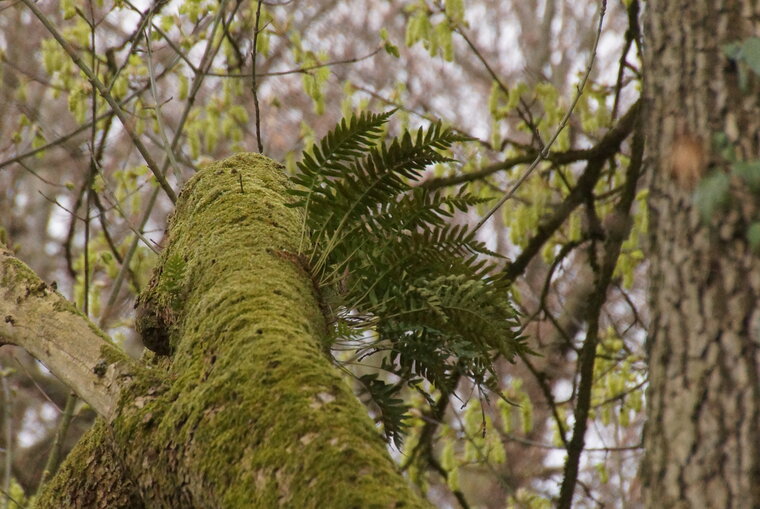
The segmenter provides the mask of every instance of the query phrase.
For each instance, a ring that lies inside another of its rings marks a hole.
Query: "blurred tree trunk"
[[[301,239],[302,218],[297,210],[287,207],[287,179],[278,164],[261,155],[241,154],[203,169],[185,186],[170,224],[167,244],[150,285],[141,295],[137,324],[154,350],[172,354],[148,356],[144,365],[132,363],[106,345],[83,362],[92,379],[87,388],[109,385],[111,394],[120,394],[115,404],[92,397],[104,418],[83,438],[39,497],[36,507],[59,509],[65,507],[152,509],[311,507],[318,508],[425,507],[426,503],[414,495],[387,453],[385,441],[325,353],[326,326],[314,285],[296,253]],[[11,258],[0,260],[0,279],[8,305],[0,305],[0,311],[6,315],[7,338],[22,337],[33,324],[26,311],[58,296]]]
[[[650,188],[651,320],[648,348],[649,357],[648,422],[646,428],[643,473],[645,506],[653,508],[760,508],[760,347],[758,332],[758,297],[760,293],[760,256],[751,252],[746,239],[748,222],[757,216],[757,197],[746,196],[747,189],[734,179],[728,207],[715,213],[709,225],[700,218],[694,188],[708,170],[728,172],[730,165],[712,145],[716,135],[725,136],[739,160],[757,160],[760,147],[760,79],[745,65],[746,83],[742,83],[737,63],[727,57],[722,46],[758,35],[760,5],[754,0],[715,2],[711,0],[653,0],[646,3],[644,32],[648,38],[645,56],[649,182]]]

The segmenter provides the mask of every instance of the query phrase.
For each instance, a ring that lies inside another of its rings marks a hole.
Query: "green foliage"
[[[760,252],[760,222],[756,221],[749,226],[747,233],[747,239],[749,242],[751,248],[755,253]]]
[[[499,354],[510,360],[525,347],[515,332],[517,314],[509,300],[506,282],[490,276],[493,271],[492,254],[467,228],[447,222],[457,212],[484,201],[465,192],[449,195],[414,186],[428,166],[451,161],[444,153],[453,143],[467,140],[439,123],[413,134],[407,131],[387,144],[379,141],[392,111],[380,114],[366,113],[342,121],[303,157],[294,180],[295,205],[305,209],[304,232],[310,234],[314,248],[307,253],[311,272],[330,301],[326,303],[336,316],[336,345],[348,336],[354,339],[362,357],[378,353],[384,355],[380,368],[396,376],[393,384],[374,378],[360,378],[380,410],[388,437],[400,444],[403,421],[397,395],[405,384],[427,393],[433,389],[450,393],[461,376],[469,377],[479,386],[491,386],[492,360]]]
[[[755,204],[760,203],[760,159],[742,160],[738,157],[735,148],[725,133],[717,133],[713,139],[714,152],[725,162],[726,171],[719,168],[713,170],[700,180],[694,195],[694,201],[705,224],[713,224],[718,213],[733,210],[739,210],[744,218],[746,227],[745,236],[750,248],[755,252],[760,252],[760,210]]]
[[[182,256],[176,253],[172,253],[167,259],[163,266],[163,271],[161,281],[161,291],[165,293],[170,299],[170,303],[173,308],[177,308],[181,301],[181,291],[183,286],[186,266],[186,263]]]
[[[377,373],[365,374],[359,377],[360,382],[373,402],[377,405],[381,422],[386,435],[400,449],[408,415],[409,406],[404,403],[404,400],[398,397],[398,387],[392,384],[388,384],[379,378]]]
[[[728,203],[730,186],[730,180],[728,175],[720,171],[714,171],[701,180],[695,193],[695,200],[701,216],[705,222],[709,222],[716,212]]]
[[[643,357],[632,353],[625,343],[611,327],[604,331],[600,331],[599,354],[594,368],[596,384],[592,392],[592,405],[602,424],[606,426],[612,425],[626,427],[637,421],[636,416],[641,414],[643,410],[643,394],[641,390],[643,379],[641,367],[644,362]]]
[[[390,55],[396,58],[400,58],[400,54],[397,46],[390,41],[388,33],[386,29],[382,28],[379,33],[381,38],[384,43],[384,50]]]
[[[7,506],[8,509],[21,509],[32,506],[33,500],[29,500],[26,495],[23,488],[14,477],[10,479],[10,488],[6,498],[8,499]]]
[[[738,64],[740,88],[745,91],[747,82],[747,75],[746,70],[747,68],[755,74],[760,76],[760,38],[756,37],[750,37],[742,41],[733,42],[722,46],[722,50],[726,56]]]
[[[748,75],[748,70],[755,75],[760,75],[760,37],[749,37],[742,41],[738,41],[725,44],[720,47],[725,55],[736,63],[739,79],[739,88],[745,92],[747,91]]]
[[[457,23],[463,23],[465,16],[465,11],[464,0],[445,0],[445,12],[448,18]]]
[[[645,189],[638,192],[635,199],[634,213],[632,215],[633,223],[628,237],[623,243],[621,247],[621,252],[616,265],[614,276],[622,278],[623,283],[623,287],[629,289],[633,287],[636,266],[643,262],[645,257],[641,245],[640,239],[648,233],[648,223],[649,217],[646,212],[646,205],[649,195],[648,190]]]
[[[520,488],[514,495],[510,495],[508,498],[507,508],[510,509],[524,508],[529,509],[550,509],[553,505],[552,501],[538,494],[532,492],[525,488]]]
[[[748,186],[751,191],[756,193],[760,192],[760,160],[753,160],[751,161],[738,161],[732,164],[731,167],[732,173],[741,179]]]
[[[454,61],[453,32],[453,22],[448,17],[437,23],[431,23],[431,12],[424,6],[417,6],[414,13],[410,18],[407,24],[405,40],[406,45],[410,47],[420,41],[431,56],[441,55],[447,61]],[[455,16],[463,15],[463,7],[454,6],[447,6],[447,17],[450,9]],[[459,2],[448,2],[454,4]]]

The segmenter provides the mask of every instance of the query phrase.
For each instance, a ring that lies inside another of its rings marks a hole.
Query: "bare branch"
[[[161,112],[161,105],[158,94],[156,83],[156,79],[151,41],[150,25],[145,34],[145,42],[148,56],[147,61],[150,89],[154,104],[154,114],[158,125],[158,129],[162,147],[170,164],[173,169],[176,177],[180,175],[179,169],[174,152],[174,148],[170,144],[167,138],[164,124]],[[162,167],[162,173],[165,173],[166,169]]]
[[[108,419],[115,415],[119,396],[124,386],[135,374],[136,364],[111,343],[103,333],[52,287],[45,283],[4,246],[0,245],[0,280],[4,284],[0,287],[3,297],[0,301],[0,313],[4,323],[0,324],[0,341],[22,347],[39,360],[56,376],[92,406],[96,412]]]
[[[606,159],[619,150],[621,144],[632,131],[639,105],[638,100],[618,122],[597,144],[590,148],[577,150],[569,150],[561,152],[549,152],[545,160],[557,165],[565,165],[580,161],[588,161],[601,158]],[[501,171],[507,171],[519,165],[529,163],[537,157],[535,152],[528,153],[509,158],[503,161],[490,164],[476,171],[464,174],[430,179],[424,182],[422,186],[429,189],[433,189],[480,180]]]
[[[252,82],[251,87],[254,102],[255,112],[255,122],[258,151],[263,154],[263,145],[261,137],[260,118],[260,110],[258,98],[256,69],[257,49],[262,1],[260,0],[257,3],[254,32],[253,45],[251,53],[252,57],[252,63],[251,78]]]
[[[581,454],[584,449],[594,377],[594,369],[598,339],[600,315],[620,252],[621,245],[630,227],[629,223],[623,231],[610,233],[605,240],[602,261],[596,274],[594,284],[595,288],[591,295],[588,310],[588,331],[578,359],[578,367],[580,378],[577,393],[577,404],[574,410],[575,420],[573,435],[568,445],[568,453],[564,470],[564,476],[557,505],[558,509],[570,509],[577,480]],[[642,166],[644,139],[639,120],[634,137],[631,161],[627,169],[625,188],[620,200],[616,206],[615,212],[623,217],[629,216]]]

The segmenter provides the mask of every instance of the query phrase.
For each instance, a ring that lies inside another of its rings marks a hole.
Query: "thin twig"
[[[354,57],[345,59],[329,61],[327,62],[280,71],[275,71],[260,73],[256,73],[256,78],[291,75],[292,74],[307,74],[313,70],[340,65],[345,65],[359,62],[370,58],[374,56],[384,48],[378,47],[370,53],[360,57]],[[251,74],[231,73],[208,72],[206,76],[225,78],[231,78],[246,79],[251,77]]]
[[[509,97],[509,89],[503,82],[480,50],[468,36],[461,26],[457,26],[455,30],[462,37],[478,59],[483,65],[492,79],[498,86],[504,95]],[[518,116],[522,119],[525,124],[531,131],[534,140],[539,146],[542,151],[545,147],[542,141],[535,122],[533,120],[529,105],[525,101],[521,96],[517,110]],[[453,23],[450,17],[448,22]]]
[[[171,49],[175,52],[176,56],[187,64],[190,69],[195,73],[197,73],[198,69],[187,56],[181,50],[177,45],[160,27],[155,24],[151,23],[152,30],[158,32]]]
[[[616,117],[620,101],[621,94],[624,83],[624,70],[627,68],[631,69],[626,58],[631,46],[635,41],[637,50],[640,50],[640,29],[638,20],[639,16],[639,4],[637,0],[633,0],[629,5],[627,9],[628,23],[628,28],[625,33],[624,45],[620,56],[618,74],[616,81],[613,105],[611,113],[612,118]]]
[[[456,27],[456,32],[462,37],[478,59],[484,66],[491,77],[505,95],[509,97],[509,90],[496,73],[482,53],[466,34],[464,30],[460,27]]]
[[[179,177],[180,173],[179,169],[173,149],[166,136],[165,127],[162,119],[161,110],[156,83],[153,55],[151,41],[151,27],[149,25],[144,35],[145,37],[146,48],[148,57],[147,61],[150,89],[154,104],[154,112],[158,127],[159,135],[161,140],[161,144],[173,170],[174,170],[175,177]],[[165,173],[166,169],[162,169],[162,173]]]
[[[263,145],[261,136],[260,117],[260,108],[258,99],[256,67],[257,51],[257,46],[259,33],[260,17],[262,1],[258,0],[255,21],[255,25],[252,52],[251,88],[254,102],[255,112],[255,122],[258,151],[263,154]]]
[[[489,212],[484,215],[474,228],[475,231],[479,230],[492,215],[499,210],[504,203],[511,198],[524,181],[530,176],[539,163],[547,158],[549,154],[549,150],[561,133],[568,122],[575,108],[581,97],[593,67],[602,30],[603,22],[606,10],[606,0],[602,0],[598,25],[594,42],[585,74],[578,86],[575,97],[564,117],[561,121],[554,134],[544,146],[528,169],[517,181],[513,186],[497,203]]]
[[[53,187],[62,188],[66,188],[66,186],[62,184],[58,184],[43,177],[21,160],[18,161],[18,163],[22,168],[45,184]]]
[[[9,371],[3,370],[2,376],[3,404],[3,411],[5,438],[3,490],[6,494],[10,492],[10,488],[12,472],[12,450],[13,436],[12,413],[12,404],[11,393],[8,382]],[[9,506],[10,498],[5,495],[3,503],[3,509],[7,509]]]
[[[85,316],[89,316],[90,276],[89,244],[90,240],[90,214],[93,192],[92,185],[96,171],[97,161],[96,163],[95,141],[97,133],[97,123],[92,123],[90,135],[90,158],[89,171],[86,180],[86,195],[84,243],[84,271],[83,312]],[[77,395],[72,392],[68,395],[63,414],[58,426],[53,444],[44,469],[40,485],[41,487],[47,479],[54,475],[60,462],[64,439],[70,427],[74,409],[78,400]],[[94,25],[90,24],[91,64],[93,69],[97,72],[95,32]],[[91,103],[91,115],[93,119],[97,116],[97,95],[93,93]],[[89,1],[90,14],[93,18],[92,5]],[[72,220],[72,229],[76,221]]]
[[[488,454],[473,436],[467,432],[467,426],[459,412],[454,412],[453,417],[459,422],[459,433],[462,439],[467,440],[477,455],[477,463],[483,467],[491,473],[502,488],[508,493],[514,495],[517,490],[512,481],[503,471],[499,471],[488,458]]]
[[[504,435],[507,440],[516,442],[516,443],[549,450],[564,450],[564,447],[532,440],[510,433]],[[629,446],[609,447],[599,447],[587,448],[584,450],[591,452],[622,452],[634,450],[640,450],[643,448],[643,444],[639,443],[639,444]]]
[[[129,65],[129,56],[134,54],[140,39],[140,35],[143,34],[146,26],[149,21],[152,23],[153,18],[162,8],[169,3],[166,1],[155,1],[152,6],[142,13],[135,7],[129,4],[136,12],[140,14],[140,20],[136,29],[121,45],[122,47],[128,43],[132,43],[127,53],[128,57],[124,59],[122,65],[115,69],[113,76],[110,77],[110,82],[107,91],[111,91],[121,73]],[[105,52],[108,56],[108,51]]]
[[[116,210],[122,218],[127,226],[144,244],[147,247],[155,254],[160,254],[160,251],[152,244],[156,244],[148,239],[141,233],[140,229],[133,226],[126,213],[122,208],[119,202],[116,198],[114,194],[110,189],[107,183],[105,185],[105,189],[111,196],[109,202],[110,207]],[[102,174],[102,169],[98,164],[98,172]]]
[[[353,83],[350,85],[356,90],[365,93],[371,97],[385,104],[393,107],[399,110],[413,115],[434,124],[441,119],[432,114],[416,110],[405,105],[401,102],[388,99],[376,91],[361,85]],[[476,137],[460,128],[453,127],[454,131],[482,144],[486,144],[488,143],[477,138]],[[375,54],[379,49],[366,57],[367,58]]]
[[[56,470],[60,461],[63,442],[73,416],[77,398],[73,393],[70,393],[67,399],[65,407],[61,418],[61,422],[56,432],[50,455],[48,457],[39,485],[43,486],[46,482]]]
[[[622,142],[627,138],[632,131],[639,109],[640,101],[636,101],[624,116],[620,118],[615,126],[607,132],[597,144],[587,149],[575,149],[559,152],[549,152],[545,160],[557,165],[565,165],[580,161],[589,161],[593,159],[607,159],[618,151]],[[536,151],[528,151],[528,153],[516,156],[484,166],[478,170],[463,174],[429,179],[422,183],[421,187],[433,189],[470,182],[482,179],[501,171],[507,171],[519,165],[532,162],[536,156]]]
[[[199,66],[195,71],[189,94],[175,132],[171,145],[172,150],[176,150],[182,135],[186,121],[205,77],[205,71],[211,66],[214,56],[221,45],[221,40],[216,46],[207,44]],[[141,239],[136,234],[130,244],[116,277],[111,286],[111,291],[107,303],[101,316],[108,316],[110,310],[114,306],[122,284]],[[157,187],[151,194],[140,218],[136,231],[143,231],[148,221],[159,194],[159,190]],[[222,0],[209,37],[209,41],[213,41],[226,5],[227,0]],[[169,162],[168,156],[165,156],[162,166],[163,171],[167,170]],[[236,9],[241,4],[237,2]],[[235,12],[230,15],[234,16]]]
[[[1,494],[11,501],[14,502],[19,509],[26,509],[27,507],[18,500],[13,497],[9,492],[4,492]],[[2,12],[2,9],[0,9],[0,12]]]
[[[113,116],[114,112],[110,110],[99,115],[93,120],[88,121],[72,131],[46,144],[0,162],[0,169],[23,160],[31,157],[49,149],[62,144],[74,137],[89,129],[95,123]],[[144,85],[117,103],[122,107],[130,102],[148,89],[149,85]],[[157,78],[162,77],[171,70],[178,58],[172,64],[163,69]]]
[[[14,354],[14,359],[18,365],[24,371],[26,375],[32,382],[32,383],[39,392],[47,401],[51,405],[60,413],[62,410],[56,402],[49,396],[45,390],[37,381],[34,376],[30,371],[27,366],[21,363],[18,358]]]
[[[85,62],[80,57],[51,21],[37,7],[32,0],[21,0],[40,21],[79,68],[87,77],[90,82],[107,102],[122,124],[125,130],[149,167],[162,188],[172,202],[176,202],[176,194],[169,184],[148,150],[137,135],[125,113],[105,86]]]

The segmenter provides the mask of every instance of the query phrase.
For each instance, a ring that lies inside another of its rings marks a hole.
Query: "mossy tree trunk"
[[[708,171],[730,172],[730,161],[712,146],[717,134],[735,150],[738,161],[757,160],[760,153],[760,80],[746,65],[742,70],[748,80],[743,84],[738,63],[727,58],[723,45],[757,36],[760,8],[755,0],[725,2],[710,0],[651,0],[646,4],[645,31],[648,38],[645,56],[651,232],[651,296],[652,318],[648,343],[649,358],[648,421],[645,434],[644,492],[647,508],[760,508],[760,347],[759,336],[760,257],[748,247],[747,225],[758,217],[757,201],[735,177],[727,207],[717,209],[709,224],[701,219],[694,196],[695,187]]]
[[[240,154],[201,170],[184,188],[169,226],[168,242],[149,288],[140,296],[139,325],[154,349],[169,355],[149,355],[144,364],[131,364],[117,352],[104,348],[92,368],[95,377],[111,376],[120,390],[114,409],[79,445],[41,495],[36,507],[233,508],[311,507],[350,508],[424,507],[395,467],[374,424],[325,354],[325,319],[319,307],[315,286],[297,256],[303,222],[298,210],[287,207],[287,179],[279,165],[260,155]],[[16,322],[22,321],[22,309],[16,308]],[[114,378],[114,366],[123,366]]]

